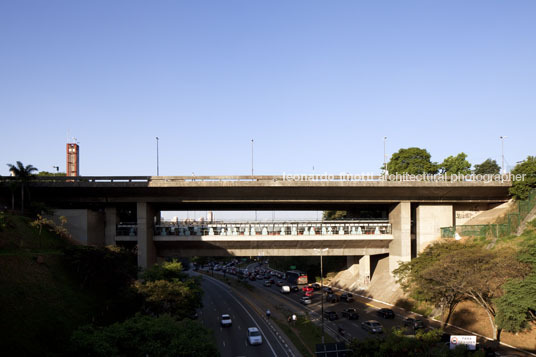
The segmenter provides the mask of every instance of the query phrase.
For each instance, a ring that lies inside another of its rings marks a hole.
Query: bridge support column
[[[389,218],[392,228],[393,239],[389,247],[389,271],[391,274],[399,266],[400,262],[406,262],[411,260],[411,205],[409,201],[402,201],[395,206],[389,213]]]
[[[154,215],[154,211],[151,205],[145,202],[137,202],[137,234],[138,256],[138,266],[145,269],[153,265],[156,261],[156,250],[153,239]]]
[[[417,254],[421,253],[431,242],[439,238],[440,238],[440,227],[449,227],[453,225],[454,218],[453,207],[452,205],[421,205],[416,208],[416,248]]]
[[[105,246],[111,245],[115,245],[116,230],[117,220],[117,209],[114,207],[105,207]]]

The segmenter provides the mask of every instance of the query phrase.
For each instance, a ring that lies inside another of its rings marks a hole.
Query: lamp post
[[[321,316],[322,336],[322,343],[323,345],[325,340],[324,323],[324,299],[323,272],[323,252],[327,252],[329,248],[317,249],[319,248],[314,248],[315,253],[319,253],[320,255],[320,259],[321,279]]]
[[[255,140],[251,139],[251,174],[253,177],[254,173],[254,141]]]
[[[387,138],[388,137],[384,136],[384,143],[383,141],[384,151],[383,155],[384,163],[384,174],[386,177],[387,173],[386,158],[386,144]]]
[[[159,176],[159,137],[156,137],[157,156],[157,176]]]
[[[506,172],[504,164],[504,139],[508,137],[506,136],[500,136],[501,142],[501,153],[502,163],[501,167],[503,171],[503,175],[507,173]]]

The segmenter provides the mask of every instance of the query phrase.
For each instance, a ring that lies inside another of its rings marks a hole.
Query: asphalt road
[[[215,336],[217,345],[222,357],[249,356],[289,356],[288,352],[264,321],[243,301],[237,296],[235,296],[230,288],[224,284],[208,277],[203,276],[202,286],[204,291],[203,304],[203,308],[200,314],[200,319],[205,326],[213,331]],[[247,342],[247,327],[258,327],[263,337],[263,341],[262,345],[250,346]],[[222,314],[230,314],[232,319],[232,327],[221,327],[220,318]]]
[[[353,338],[365,339],[375,335],[361,328],[361,322],[369,320],[376,320],[382,324],[385,333],[390,332],[393,327],[403,327],[403,319],[406,318],[396,314],[395,319],[385,319],[377,315],[378,308],[363,302],[357,300],[349,304],[343,301],[334,303],[324,301],[324,311],[336,311],[340,319],[334,321],[324,320],[324,327],[332,336],[336,336],[341,340],[349,340]],[[299,302],[300,297],[305,296],[302,291],[285,294],[280,293],[280,288],[275,285],[268,287],[263,286],[264,280],[259,281],[250,281],[250,283],[260,289],[272,294],[274,299],[284,299],[294,308],[298,311],[305,311],[314,312],[319,320],[321,315],[321,299],[326,297],[319,291],[314,291],[311,305],[304,305]],[[343,318],[341,312],[346,308],[355,308],[359,315],[359,320],[350,320]],[[412,329],[407,328],[405,333],[410,334],[414,333]],[[339,326],[345,331],[344,335],[339,334]],[[255,265],[251,265],[248,269],[253,269]],[[280,279],[274,278],[276,281]]]

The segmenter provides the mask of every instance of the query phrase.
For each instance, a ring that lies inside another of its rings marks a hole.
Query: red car
[[[314,290],[314,288],[310,286],[306,286],[302,288],[303,291],[307,293],[308,292],[313,292]]]

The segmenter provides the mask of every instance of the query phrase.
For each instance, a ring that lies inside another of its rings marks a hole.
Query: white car
[[[247,333],[247,338],[249,345],[258,345],[262,344],[262,337],[260,331],[255,327],[249,327]]]
[[[362,328],[370,332],[371,333],[383,333],[383,328],[381,324],[377,321],[373,320],[367,320],[369,321],[362,322],[361,325]]]
[[[232,325],[232,320],[229,314],[222,314],[221,317],[221,326],[224,327],[228,327]]]

